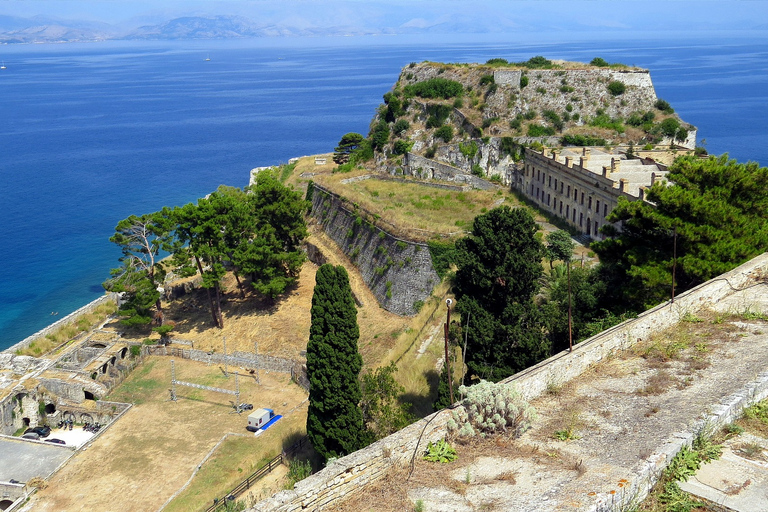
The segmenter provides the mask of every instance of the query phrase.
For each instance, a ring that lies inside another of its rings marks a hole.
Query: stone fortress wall
[[[417,312],[416,304],[429,298],[434,288],[440,280],[433,267],[429,247],[425,244],[398,238],[372,223],[363,210],[354,211],[354,205],[348,207],[342,198],[319,185],[312,184],[311,214],[322,226],[325,231],[358,268],[366,284],[373,293],[382,307],[399,315],[411,315]]]
[[[768,252],[675,298],[675,302],[662,304],[576,345],[571,353],[562,352],[503,381],[515,385],[527,400],[543,395],[552,383],[562,384],[580,375],[596,363],[681,321],[684,316],[714,304],[757,281],[764,281],[768,271]],[[335,461],[319,472],[297,483],[292,490],[281,491],[270,498],[257,503],[249,512],[261,511],[290,512],[301,510],[332,510],[335,504],[386,474],[388,468],[395,464],[407,464],[431,442],[444,438],[447,433],[447,423],[451,416],[449,410],[441,410],[363,449]],[[742,392],[713,407],[690,431],[678,434],[657,453],[650,454],[643,466],[644,475],[637,475],[633,484],[625,488],[623,495],[637,499],[644,498],[661,471],[684,445],[689,445],[702,428],[716,429],[734,420],[744,408],[768,396],[768,372],[765,372]],[[601,510],[610,510],[612,505],[606,502]],[[617,506],[624,502],[619,500]]]

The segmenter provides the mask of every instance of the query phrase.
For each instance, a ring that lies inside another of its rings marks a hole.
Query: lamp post
[[[445,348],[445,362],[448,381],[450,402],[452,407],[454,403],[452,377],[449,356],[449,335],[450,315],[452,302],[451,298],[446,299],[447,313],[447,319],[444,326]]]
[[[572,314],[571,291],[570,266],[570,257],[567,262],[567,269],[568,291],[568,320],[569,342],[569,352],[572,352],[573,343],[572,342]]]
[[[677,235],[676,224],[673,228],[673,259],[672,280],[671,303],[674,303],[675,295],[675,281],[677,253],[676,246],[677,248]]]

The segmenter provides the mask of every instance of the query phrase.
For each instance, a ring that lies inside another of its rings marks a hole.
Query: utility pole
[[[447,313],[447,319],[444,326],[445,344],[445,359],[446,369],[448,380],[449,392],[451,407],[454,403],[452,377],[449,356],[449,332],[450,318],[451,306],[453,301],[450,299],[446,299]]]
[[[671,303],[674,303],[675,295],[675,286],[676,264],[676,260],[677,256],[676,255],[677,237],[676,224],[673,228],[673,259],[672,280]]]
[[[226,377],[228,378],[228,371],[227,356],[226,341],[226,337],[223,337],[223,343],[224,361],[224,365],[225,367],[224,372]]]
[[[568,270],[568,352],[573,352],[573,326],[571,308],[571,260],[569,257],[565,265]]]
[[[260,373],[259,365],[260,361],[258,355],[258,342],[254,342],[255,347],[256,361],[256,378],[257,384],[260,384]]]

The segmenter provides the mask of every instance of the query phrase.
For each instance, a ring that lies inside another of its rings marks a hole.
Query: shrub
[[[491,117],[483,120],[482,124],[482,128],[485,129],[489,127],[495,122],[499,120],[499,118],[497,117]]]
[[[598,67],[608,67],[609,63],[602,58],[598,57],[594,57],[590,62],[590,65]]]
[[[493,58],[486,61],[487,66],[488,65],[495,66],[504,66],[509,64],[509,63],[506,59],[500,58]]]
[[[288,481],[286,484],[286,489],[292,489],[296,483],[306,478],[312,474],[311,463],[307,460],[303,461],[296,459],[292,459],[289,463],[289,468],[287,476]]]
[[[663,112],[670,114],[674,113],[674,110],[668,102],[664,100],[660,99],[659,99],[654,104],[655,108]]]
[[[520,130],[522,126],[522,120],[518,118],[514,118],[516,119],[511,120],[509,124],[510,128],[514,130]]]
[[[462,154],[463,155],[470,160],[476,156],[478,149],[477,143],[475,141],[471,141],[467,143],[459,143],[459,149]]]
[[[528,77],[524,75],[522,75],[520,79],[520,87],[521,89],[526,87],[528,85],[529,81]]]
[[[487,435],[502,432],[508,432],[514,436],[518,436],[528,429],[537,416],[535,409],[528,404],[517,391],[513,384],[492,383],[482,380],[477,384],[469,387],[461,386],[458,392],[465,397],[461,403],[462,407],[454,410],[453,416],[448,422],[448,429],[458,432],[459,436],[472,437],[478,434],[483,437]]]
[[[523,115],[524,119],[528,120],[532,120],[536,118],[537,115],[535,111],[533,110],[529,110]]]
[[[425,157],[430,159],[435,157],[436,151],[436,147],[434,146],[429,146],[431,147],[427,148],[424,154]]]
[[[416,313],[420,312],[424,305],[424,301],[420,300],[418,300],[413,303],[413,309]]]
[[[130,348],[130,354],[132,358],[134,358],[139,356],[141,352],[141,347],[138,345],[132,345]]]
[[[532,69],[549,69],[554,67],[552,62],[542,56],[536,56],[524,62],[518,63],[518,65]]]
[[[659,128],[662,134],[668,137],[673,138],[677,133],[680,128],[680,123],[676,119],[672,118],[667,118],[660,123]]]
[[[463,86],[458,82],[438,77],[404,86],[404,92],[407,97],[418,96],[424,98],[441,98],[446,99],[460,96],[463,92]]]
[[[382,119],[375,125],[371,132],[371,144],[374,149],[381,150],[387,143],[389,139],[390,133],[389,127],[387,123]]]
[[[564,127],[564,123],[560,116],[556,112],[552,110],[544,110],[542,113],[542,117],[546,120],[550,122],[553,127],[558,131],[562,131]]]
[[[623,82],[615,81],[611,81],[608,85],[608,90],[612,96],[618,96],[622,94],[626,91],[626,87]]]
[[[414,144],[413,141],[404,140],[400,139],[402,140],[397,140],[394,144],[394,154],[399,155],[405,154],[410,151]]]
[[[604,113],[600,113],[595,117],[590,120],[589,125],[591,126],[615,130],[616,132],[620,133],[624,133],[625,129],[621,119],[616,118],[612,118]],[[599,109],[598,112],[602,112]]]
[[[488,75],[483,75],[480,80],[480,85],[487,85],[495,83],[493,74],[486,74]]]
[[[402,135],[405,132],[409,129],[410,125],[408,121],[404,119],[400,119],[396,121],[393,127],[393,133],[398,136]]]
[[[449,125],[445,125],[438,128],[435,132],[435,136],[441,139],[446,143],[450,142],[454,135],[453,131],[453,127]]]
[[[481,166],[478,164],[473,164],[471,168],[471,173],[476,176],[480,177],[484,177],[485,173]]]
[[[454,108],[459,109],[463,107],[463,99],[459,97],[454,100],[453,105]]]
[[[529,137],[533,137],[550,136],[555,134],[556,132],[555,128],[551,127],[547,127],[537,124],[532,124],[528,126],[527,134]]]
[[[573,92],[576,90],[572,87],[567,85],[562,85],[559,89],[561,93],[568,93]]]
[[[602,146],[606,145],[606,140],[601,138],[589,136],[581,135],[564,135],[560,140],[561,145],[566,146]]]

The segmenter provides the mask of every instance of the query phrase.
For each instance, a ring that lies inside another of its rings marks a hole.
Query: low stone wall
[[[422,179],[432,179],[461,184],[466,184],[478,189],[485,190],[493,188],[493,184],[476,176],[464,173],[464,171],[456,167],[420,156],[412,153],[408,153],[405,158],[403,168],[410,175]]]
[[[75,311],[69,314],[16,344],[4,350],[4,352],[14,353],[19,350],[26,348],[33,342],[38,339],[42,338],[54,332],[59,328],[65,325],[79,316],[91,312],[98,306],[107,302],[114,302],[117,294],[111,293],[100,297]]]
[[[223,353],[208,352],[195,349],[182,349],[157,345],[150,345],[141,347],[145,355],[158,355],[175,357],[213,364],[225,364],[247,368],[254,368],[283,373],[291,373],[296,361],[289,359],[261,354],[248,353],[235,351],[225,356]]]
[[[578,344],[571,353],[563,352],[544,361],[503,381],[514,385],[529,400],[544,393],[549,385],[566,383],[606,357],[679,322],[686,313],[692,313],[719,301],[733,292],[768,278],[768,252],[750,261],[677,297],[674,303],[668,302]],[[383,475],[389,466],[408,461],[431,441],[443,438],[447,433],[448,411],[442,410],[366,448],[338,460],[323,470],[296,484],[293,490],[283,491],[266,500],[259,502],[251,511],[270,511],[321,510],[330,509],[336,500],[340,500]],[[695,428],[705,425],[719,426],[732,421],[745,407],[768,395],[768,371],[737,396],[728,398],[707,415]],[[633,484],[631,498],[635,499],[648,493],[649,482],[654,482],[660,472],[683,445],[692,442],[695,432],[685,432],[665,444],[661,451],[650,456],[643,472],[644,478]],[[612,510],[617,503],[597,504],[593,511]]]
[[[428,245],[398,238],[372,223],[368,218],[372,216],[361,210],[353,211],[346,207],[342,198],[319,185],[313,184],[311,215],[318,221],[329,236],[359,269],[363,279],[382,307],[399,315],[411,315],[416,313],[415,303],[426,300],[440,280],[433,267]]]

